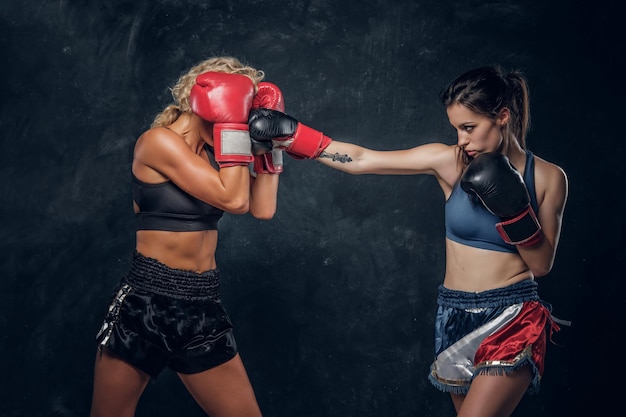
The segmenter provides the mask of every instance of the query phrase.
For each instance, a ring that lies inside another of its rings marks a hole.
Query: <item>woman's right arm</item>
[[[326,165],[351,174],[393,174],[397,175],[428,174],[437,176],[445,182],[455,181],[459,173],[456,166],[456,146],[439,143],[431,143],[408,149],[385,151],[377,151],[346,142],[335,141],[321,132],[304,125],[292,117],[281,112],[270,109],[254,109],[250,112],[249,125],[251,137],[259,141],[271,141],[289,154],[298,158],[316,159]]]
[[[135,149],[133,164],[133,172],[146,178],[146,175],[159,175],[172,181],[186,192],[203,201],[230,213],[237,214],[247,213],[249,206],[250,174],[247,166],[234,166],[217,170],[211,166],[209,162],[194,153],[180,136],[170,130],[162,128],[150,129],[138,139]],[[159,182],[159,178],[155,178],[154,182]]]
[[[406,149],[398,150],[388,150],[384,151],[374,150],[350,143],[333,140],[321,153],[316,160],[332,168],[351,174],[411,175],[416,174],[428,174],[447,179],[453,183],[458,175],[456,167],[455,147],[440,143],[429,143]]]

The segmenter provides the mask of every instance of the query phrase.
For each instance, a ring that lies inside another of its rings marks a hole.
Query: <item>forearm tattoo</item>
[[[319,156],[319,158],[329,158],[333,160],[331,161],[338,161],[342,163],[351,162],[352,158],[347,155],[348,154],[341,155],[338,153],[331,154],[324,151],[322,151],[322,152]]]

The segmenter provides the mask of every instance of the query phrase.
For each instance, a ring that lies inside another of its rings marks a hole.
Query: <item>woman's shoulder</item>
[[[447,197],[461,174],[461,165],[458,158],[461,151],[459,147],[455,145],[451,145],[439,142],[434,142],[421,145],[414,150],[420,155],[419,160],[423,161],[424,166],[428,168],[425,172],[434,175]]]
[[[568,190],[568,178],[563,168],[556,164],[535,155],[535,182],[539,201],[540,195],[543,196],[550,194],[559,200],[564,200],[567,198]]]
[[[565,181],[567,180],[567,176],[563,168],[556,164],[548,161],[534,154],[535,164],[535,173],[541,177],[549,179]]]
[[[141,151],[152,152],[173,152],[178,148],[186,146],[184,139],[177,133],[165,127],[155,127],[147,130],[139,136],[135,144],[135,152]]]
[[[148,145],[156,144],[157,146],[160,142],[167,141],[178,141],[182,139],[180,135],[173,131],[165,127],[155,127],[149,129],[145,131],[139,136],[137,140],[137,144]]]
[[[171,163],[173,160],[187,157],[190,150],[183,137],[171,130],[164,127],[156,127],[148,130],[139,136],[135,145],[134,152],[134,158],[136,162],[142,162],[149,166],[158,165],[163,162]]]

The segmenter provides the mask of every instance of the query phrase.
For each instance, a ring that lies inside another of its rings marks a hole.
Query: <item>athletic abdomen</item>
[[[472,247],[446,239],[446,269],[444,284],[445,288],[469,292],[477,292],[506,286],[533,277],[532,273],[521,257],[516,253],[499,252]]]

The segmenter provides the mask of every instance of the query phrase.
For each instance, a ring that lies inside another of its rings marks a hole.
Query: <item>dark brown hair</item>
[[[501,150],[506,151],[511,141],[516,140],[522,148],[526,149],[526,136],[530,126],[530,115],[529,90],[526,78],[518,71],[507,72],[498,66],[487,66],[471,70],[461,75],[451,83],[441,92],[441,101],[447,107],[454,104],[459,104],[476,113],[494,120],[499,116],[502,109],[507,108],[510,112],[510,118],[503,130],[503,141]],[[464,152],[459,152],[464,167],[469,162]]]

